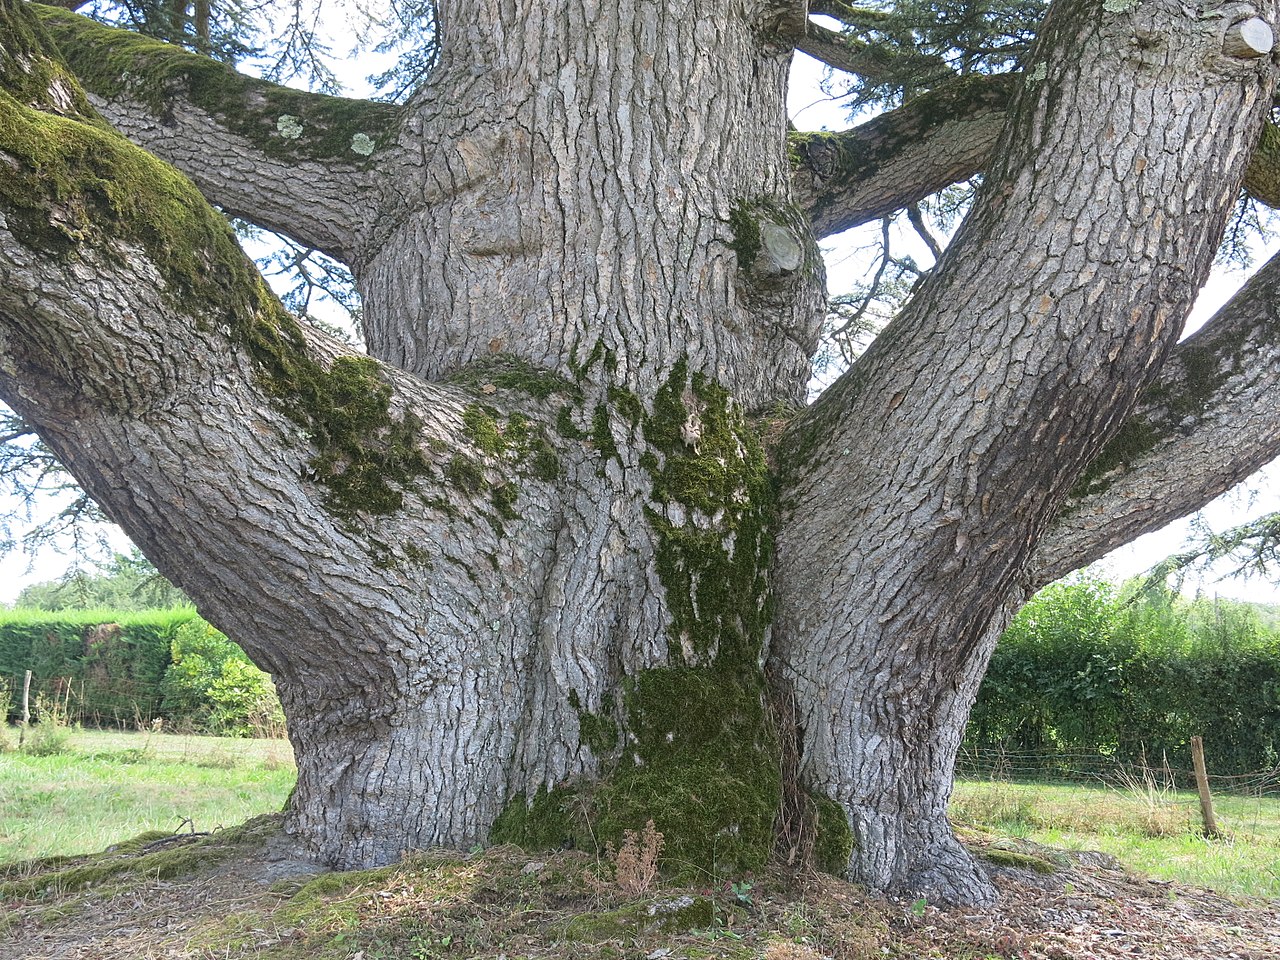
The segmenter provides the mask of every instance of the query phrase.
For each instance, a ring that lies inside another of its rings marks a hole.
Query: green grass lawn
[[[1220,795],[1213,801],[1223,838],[1211,840],[1200,835],[1199,803],[1195,793],[1158,790],[1144,786],[1125,789],[1084,786],[961,781],[957,783],[951,807],[953,821],[990,833],[1024,839],[1056,848],[1099,850],[1114,856],[1127,867],[1153,876],[1208,887],[1227,894],[1280,898],[1280,797],[1254,798]]]
[[[281,808],[296,777],[290,747],[286,741],[242,740],[162,734],[71,731],[63,752],[41,757],[13,751],[0,754],[0,863],[49,855],[93,852],[147,830],[174,830],[188,817],[199,831],[232,825]],[[960,781],[953,800],[952,815],[957,824],[999,836],[1018,837],[1057,848],[1102,850],[1134,870],[1238,895],[1280,897],[1280,800],[1218,796],[1215,803],[1225,839],[1207,840],[1200,836],[1196,795],[1155,790]]]
[[[238,824],[251,816],[281,809],[296,777],[288,742],[71,730],[65,751],[43,757],[12,751],[0,754],[0,863],[51,855],[93,852],[147,830],[176,830],[187,817],[199,831]],[[9,731],[9,742],[16,745],[17,731]]]

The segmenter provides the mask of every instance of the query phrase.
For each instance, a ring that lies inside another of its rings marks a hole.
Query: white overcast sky
[[[845,108],[825,96],[819,86],[823,69],[817,62],[799,53],[793,68],[789,110],[797,128],[838,130],[850,126]],[[1184,520],[1151,534],[1113,553],[1097,566],[1097,572],[1118,581],[1143,571],[1184,546],[1190,531],[1190,520]],[[1280,510],[1280,496],[1267,471],[1211,504],[1203,513],[1204,521],[1219,531],[1267,512]],[[66,570],[70,562],[67,556],[47,549],[33,557],[15,552],[0,560],[0,603],[10,603],[25,585],[55,578]],[[828,266],[828,281],[832,294],[844,293],[865,274],[869,261],[857,251],[878,228],[877,224],[822,243]],[[1280,592],[1275,583],[1259,580],[1222,580],[1215,575],[1188,579],[1184,590],[1259,602],[1280,603]],[[1245,281],[1245,274],[1217,272],[1209,282],[1192,317],[1190,330],[1202,324]],[[386,68],[365,56],[343,72],[345,80],[356,94],[366,94],[363,76]],[[117,549],[127,550],[130,542],[115,528],[106,532]],[[929,253],[918,242],[908,251],[922,264],[930,263]],[[1257,262],[1262,263],[1280,244],[1279,236],[1271,249],[1258,251]],[[1268,470],[1280,474],[1280,468],[1274,463]],[[909,245],[912,240],[903,234],[902,242]]]

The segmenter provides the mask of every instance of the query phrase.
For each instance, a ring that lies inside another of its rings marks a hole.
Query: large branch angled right
[[[394,147],[400,109],[392,105],[331,97],[295,90],[239,74],[228,65],[53,7],[31,4],[99,113],[132,141],[182,170],[210,201],[228,213],[291,236],[300,243],[348,262],[356,256],[374,220],[380,200],[378,164]]]
[[[1118,547],[1200,508],[1280,455],[1280,255],[1273,257],[1201,331],[1179,344],[1120,431],[1088,469],[1059,519],[1037,548],[1030,570],[1037,587],[1090,563]]]

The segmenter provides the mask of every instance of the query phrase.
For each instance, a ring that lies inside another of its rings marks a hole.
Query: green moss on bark
[[[737,257],[739,269],[746,270],[753,264],[760,252],[762,244],[759,221],[755,212],[746,203],[737,203],[730,211],[729,222],[733,235],[731,246]]]
[[[516,465],[533,477],[548,482],[559,478],[561,470],[558,455],[542,424],[519,412],[505,415],[492,406],[470,403],[463,411],[464,435],[484,454]]]
[[[451,383],[477,392],[487,387],[525,394],[537,400],[545,400],[558,394],[580,402],[582,395],[581,387],[553,371],[531,365],[517,357],[497,356],[469,363],[446,378]]]
[[[291,159],[343,160],[357,167],[368,163],[395,138],[401,109],[393,105],[325,96],[294,90],[239,74],[227,65],[156,40],[116,28],[107,27],[65,10],[41,6],[38,13],[86,90],[108,99],[124,94],[146,103],[158,117],[163,114],[173,93],[180,92],[200,109],[217,118],[232,132],[242,136],[270,156]],[[372,151],[366,153],[360,134],[372,141]]]
[[[574,846],[590,849],[590,841],[584,842],[586,830],[572,813],[578,802],[576,791],[566,788],[557,788],[538,792],[530,799],[523,792],[511,797],[491,828],[490,839],[494,844],[513,843],[527,850],[551,850]]]
[[[843,808],[839,803],[831,798],[809,794],[809,800],[813,805],[816,836],[813,851],[814,866],[818,869],[836,876],[845,876],[854,847],[854,836]]]
[[[1119,431],[1079,477],[1070,494],[1073,499],[1104,491],[1112,484],[1111,473],[1128,465],[1153,448],[1161,439],[1161,431],[1142,415],[1135,415],[1125,422]]]
[[[624,696],[628,745],[621,766],[593,797],[597,832],[608,839],[619,837],[625,829],[638,830],[650,818],[664,835],[669,872],[683,878],[731,876],[762,867],[773,844],[773,824],[781,796],[777,741],[762,693],[762,678],[755,666],[732,663],[727,660],[719,666],[661,668],[647,671],[626,683]]]
[[[47,32],[36,17],[30,15],[29,4],[16,4],[6,0],[0,7],[0,36],[4,37],[0,50],[0,86],[22,105],[41,110],[52,110],[94,121],[94,112],[80,88],[61,62],[49,55],[52,45]]]
[[[301,325],[278,304],[240,249],[223,217],[213,211],[186,178],[113,132],[86,122],[50,115],[25,107],[0,91],[0,149],[15,165],[0,181],[0,207],[15,238],[28,247],[56,256],[74,257],[80,248],[89,247],[124,264],[132,247],[140,247],[164,280],[163,295],[179,310],[211,328],[221,330],[250,354],[270,400],[296,425],[315,451],[308,465],[312,478],[325,488],[325,506],[336,516],[390,512],[402,506],[404,493],[427,468],[417,444],[421,424],[412,414],[395,415],[391,409],[392,386],[377,363],[365,357],[343,357],[327,366],[310,355]]]
[[[614,698],[611,694],[605,694],[602,700],[600,713],[593,713],[584,708],[576,691],[570,691],[568,699],[577,714],[579,729],[579,738],[581,743],[591,749],[596,756],[604,758],[616,754],[619,744],[620,728],[615,718],[616,706]]]
[[[772,558],[774,497],[763,450],[745,418],[724,388],[690,372],[682,361],[653,400],[650,412],[630,394],[616,390],[594,410],[594,443],[604,456],[617,455],[613,429],[629,423],[648,444],[640,461],[652,476],[653,502],[647,513],[657,540],[656,566],[671,617],[667,665],[622,680],[622,708],[616,720],[608,703],[599,715],[587,713],[574,693],[569,702],[579,714],[580,740],[599,756],[622,754],[598,782],[512,801],[493,836],[523,844],[552,838],[594,848],[608,841],[618,845],[625,830],[639,830],[650,818],[664,835],[666,870],[686,879],[731,876],[763,866],[773,843],[773,824],[781,796],[779,746],[767,703],[761,660],[772,606],[767,571]]]

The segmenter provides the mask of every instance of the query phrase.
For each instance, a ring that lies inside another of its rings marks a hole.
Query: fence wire
[[[956,779],[1042,783],[1089,784],[1122,787],[1135,783],[1155,783],[1179,790],[1195,790],[1195,774],[1192,769],[1171,766],[1163,756],[1159,761],[1122,761],[1101,754],[1082,751],[1010,752],[963,750],[957,758],[955,773]],[[1280,766],[1241,774],[1214,775],[1211,756],[1208,760],[1210,788],[1215,792],[1251,797],[1280,796]]]

